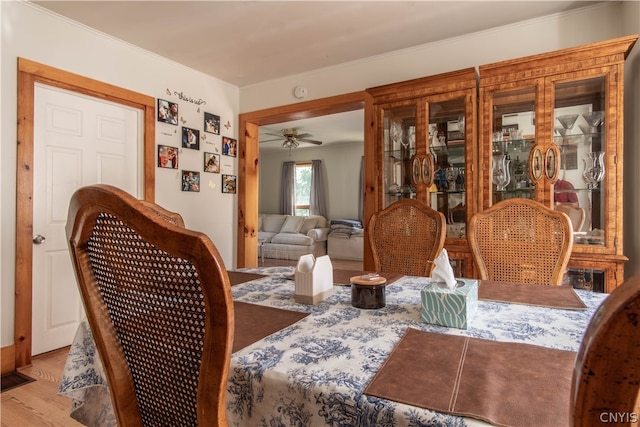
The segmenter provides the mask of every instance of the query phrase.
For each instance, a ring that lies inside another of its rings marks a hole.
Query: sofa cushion
[[[296,233],[300,232],[302,226],[305,218],[300,216],[288,216],[285,221],[280,231],[282,233]]]
[[[279,233],[284,223],[288,216],[287,215],[271,214],[265,214],[262,221],[263,223],[263,231],[268,232],[275,233]]]
[[[258,234],[258,238],[259,240],[263,240],[266,244],[267,243],[271,242],[272,237],[277,233],[266,232],[262,231],[259,231]]]
[[[309,246],[315,243],[311,237],[297,233],[278,233],[272,237],[270,242],[274,244],[285,244],[296,245]]]
[[[300,233],[305,234],[305,235],[312,229],[316,228],[318,221],[318,217],[314,216],[310,216],[312,217],[305,217],[302,226],[300,230]]]

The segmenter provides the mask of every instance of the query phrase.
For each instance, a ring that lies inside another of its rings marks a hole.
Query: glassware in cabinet
[[[416,110],[415,105],[383,108],[382,130],[383,138],[383,190],[385,197],[385,206],[403,198],[415,198],[416,190],[413,180],[413,174],[411,160],[416,151]]]
[[[511,90],[497,91],[492,95],[491,125],[490,129],[491,153],[490,170],[491,200],[492,204],[501,200],[518,197],[523,198],[533,198],[537,182],[541,179],[544,161],[533,149],[536,144],[536,85]]]
[[[429,104],[428,143],[429,149],[434,161],[434,174],[433,183],[429,187],[429,202],[432,208],[439,210],[445,216],[447,223],[447,238],[452,239],[466,239],[467,209],[467,187],[469,178],[467,172],[467,140],[466,136],[467,115],[465,97],[459,97]]]
[[[606,122],[613,119],[611,111],[607,121],[605,112],[607,93],[606,77],[602,76],[554,83],[554,117],[553,142],[560,154],[560,165],[557,179],[554,183],[552,196],[554,206],[568,214],[571,220],[574,231],[574,243],[601,246],[605,244],[606,202],[607,178],[615,176],[615,171],[607,171],[606,162],[616,154],[616,146],[607,146]]]

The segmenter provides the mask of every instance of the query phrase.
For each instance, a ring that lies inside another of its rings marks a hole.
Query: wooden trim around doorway
[[[15,301],[14,336],[15,358],[15,369],[31,363],[32,335],[32,283],[33,189],[34,98],[34,86],[37,82],[102,99],[141,110],[144,116],[143,153],[143,199],[154,202],[155,195],[155,98],[22,58],[18,58],[17,126],[16,217]]]
[[[330,97],[240,114],[239,119],[239,162],[237,248],[237,267],[257,267],[258,211],[259,185],[259,157],[258,138],[259,126],[309,118],[361,109],[365,109],[364,138],[365,178],[364,207],[363,218],[365,225],[375,209],[375,145],[373,139],[372,114],[372,100],[368,92],[363,91]],[[364,239],[364,265],[373,265],[367,239]]]

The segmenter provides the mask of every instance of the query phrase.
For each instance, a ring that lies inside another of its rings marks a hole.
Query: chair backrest
[[[122,426],[191,425],[226,426],[226,392],[234,329],[234,314],[229,277],[217,249],[206,235],[185,229],[181,217],[148,202],[140,201],[123,191],[106,184],[79,188],[72,197],[66,227],[68,242],[79,288],[95,343],[102,360],[118,424]]]
[[[509,282],[548,285],[561,285],[573,244],[573,235],[570,221],[566,214],[551,209],[533,200],[517,198],[500,201],[485,211],[474,214],[470,221],[467,233],[472,254],[481,279]]]
[[[584,208],[579,207],[572,203],[559,203],[555,205],[555,210],[563,212],[568,216],[571,221],[572,226],[574,231],[580,231],[584,224],[586,217],[586,213]]]
[[[617,425],[637,425],[640,417],[640,404],[638,400],[640,388],[640,275],[636,275],[614,290],[595,312],[583,338],[576,360],[573,377],[571,397],[574,425],[578,427],[586,426]]]
[[[376,271],[381,272],[393,272],[416,276],[429,276],[434,266],[433,262],[444,246],[446,235],[446,222],[443,214],[413,199],[405,199],[394,203],[382,210],[373,214],[366,229],[373,254]]]

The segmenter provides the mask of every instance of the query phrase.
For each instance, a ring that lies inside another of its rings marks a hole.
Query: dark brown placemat
[[[242,302],[234,301],[235,323],[235,330],[233,347],[232,352],[235,352],[297,322],[310,314],[308,313],[300,312],[281,309]]]
[[[261,278],[266,277],[266,275],[252,273],[244,272],[232,271],[228,271],[228,275],[230,280],[231,286],[233,286],[253,280]]]
[[[478,298],[484,300],[556,308],[576,310],[583,310],[588,308],[575,292],[572,287],[564,286],[554,286],[522,284],[517,284],[484,280],[479,280]]]
[[[351,277],[371,273],[374,271],[351,270],[341,269],[333,269],[333,280],[335,285],[349,286],[351,285],[350,280]],[[390,284],[404,276],[404,275],[399,273],[381,272],[379,275],[387,279],[386,286]]]
[[[500,426],[561,426],[570,424],[570,391],[576,353],[521,343],[508,343],[458,336],[425,332],[409,328],[363,393],[370,395],[444,413],[475,418]]]

